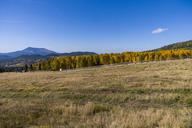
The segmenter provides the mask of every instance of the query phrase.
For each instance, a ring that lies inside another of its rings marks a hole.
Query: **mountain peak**
[[[26,55],[43,55],[43,56],[51,54],[55,54],[56,52],[49,50],[45,48],[40,48],[28,47],[23,50],[19,52],[22,52]]]
[[[32,47],[28,47],[24,49],[21,51],[26,50],[37,50],[42,49],[50,51],[51,50],[49,50],[45,48],[40,48]]]
[[[30,49],[37,49],[34,47],[28,47],[23,50]]]
[[[56,52],[43,48],[36,48],[32,47],[28,47],[22,50],[13,52],[5,53],[1,53],[1,55],[8,56],[12,58],[19,57],[20,56],[31,55],[35,55],[46,56],[52,54],[58,54]]]

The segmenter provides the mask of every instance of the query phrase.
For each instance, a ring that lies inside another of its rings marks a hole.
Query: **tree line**
[[[49,59],[45,61],[40,62],[33,65],[32,66],[33,70],[40,70],[53,71],[57,71],[61,69],[65,70],[66,69],[74,69],[84,67],[113,64],[126,62],[131,63],[141,62],[156,61],[169,60],[178,59],[191,58],[192,56],[192,50],[187,50],[181,49],[179,50],[164,50],[160,51],[144,52],[132,52],[114,53],[108,54],[92,55],[72,56],[57,57]]]
[[[24,72],[35,71],[35,70],[32,64],[28,65],[26,64],[23,66],[8,66],[6,67],[0,66],[0,73],[7,72]]]

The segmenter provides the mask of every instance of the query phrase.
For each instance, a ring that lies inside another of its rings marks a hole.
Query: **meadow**
[[[3,128],[192,128],[192,59],[186,59],[184,60],[179,60],[152,62],[132,64],[121,64],[109,65],[71,70],[67,70],[60,72],[53,72],[49,71],[20,73],[0,73],[0,127]]]

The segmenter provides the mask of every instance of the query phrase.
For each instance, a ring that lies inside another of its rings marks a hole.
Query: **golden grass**
[[[42,128],[94,128],[158,128],[188,128],[192,127],[192,65],[192,60],[189,59],[185,60],[181,60],[158,62],[153,62],[127,65],[127,64],[102,66],[100,67],[85,68],[74,70],[69,70],[61,72],[39,72],[17,73],[4,73],[0,74],[0,127],[5,128],[19,127]]]

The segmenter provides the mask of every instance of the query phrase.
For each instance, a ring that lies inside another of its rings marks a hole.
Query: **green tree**
[[[25,64],[24,69],[25,72],[28,72],[28,66],[29,65]]]

